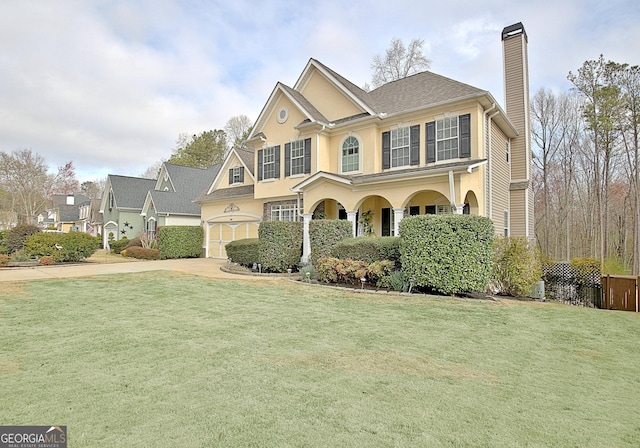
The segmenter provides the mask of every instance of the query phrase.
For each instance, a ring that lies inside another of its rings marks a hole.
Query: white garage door
[[[227,258],[225,246],[229,242],[237,240],[258,237],[258,229],[259,223],[255,222],[223,222],[219,223],[209,223],[208,257],[213,258]]]

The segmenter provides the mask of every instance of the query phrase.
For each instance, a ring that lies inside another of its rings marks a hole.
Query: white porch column
[[[463,214],[464,208],[464,204],[456,204],[454,205],[453,206],[453,213],[456,214]]]
[[[347,214],[347,219],[352,225],[352,236],[355,237],[357,236],[357,211],[348,211]]]
[[[404,217],[405,209],[403,208],[395,208],[393,209],[394,213],[394,236],[399,236],[399,226],[400,222]]]
[[[208,222],[203,222],[205,239],[204,243],[205,251],[205,258],[209,258],[209,250],[210,230],[210,226]]]
[[[312,218],[312,214],[306,213],[302,215],[303,217],[303,253],[301,259],[301,263],[308,264],[311,251],[310,237],[309,230],[309,224]]]

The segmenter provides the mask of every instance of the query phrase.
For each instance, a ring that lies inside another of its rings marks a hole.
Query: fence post
[[[638,311],[638,283],[640,283],[640,276],[639,276],[637,277],[636,278],[636,314]]]

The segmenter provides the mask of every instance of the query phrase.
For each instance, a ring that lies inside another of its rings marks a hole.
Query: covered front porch
[[[318,173],[291,189],[298,194],[304,205],[301,211],[304,227],[304,235],[302,263],[308,263],[311,250],[309,231],[309,223],[314,219],[344,219],[351,223],[353,236],[399,236],[399,223],[405,216],[431,214],[470,214],[479,215],[483,213],[481,197],[481,182],[471,182],[480,176],[467,177],[474,169],[465,166],[462,170],[439,171],[428,176],[405,176],[401,178],[393,175],[383,176],[344,177],[329,173]]]

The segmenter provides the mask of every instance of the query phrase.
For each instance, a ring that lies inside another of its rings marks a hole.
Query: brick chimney
[[[510,141],[510,153],[511,173],[509,222],[510,236],[534,237],[533,192],[531,182],[530,105],[528,57],[528,38],[523,25],[520,21],[519,23],[503,28],[502,35],[504,66],[505,110],[509,119],[520,135]]]

